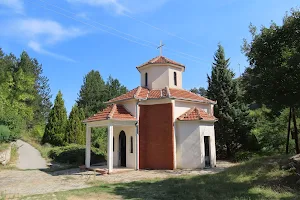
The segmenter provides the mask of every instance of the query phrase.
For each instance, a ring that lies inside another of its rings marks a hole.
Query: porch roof
[[[112,105],[108,105],[104,110],[100,111],[82,122],[86,122],[102,121],[106,120],[117,120],[132,121],[136,121],[136,118],[128,111],[126,109],[123,105],[117,104],[110,104]]]

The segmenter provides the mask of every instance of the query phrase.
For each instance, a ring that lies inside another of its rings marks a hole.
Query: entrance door
[[[121,131],[119,137],[119,160],[120,166],[126,167],[126,135],[124,131]]]
[[[208,136],[204,136],[205,152],[205,167],[208,167],[212,166],[210,164],[210,137]]]

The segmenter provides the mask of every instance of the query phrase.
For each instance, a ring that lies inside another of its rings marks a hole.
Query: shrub
[[[7,126],[1,125],[0,126],[0,143],[3,142],[9,142],[15,140],[17,138],[15,134],[13,134]]]
[[[70,144],[71,145],[60,147],[55,147],[49,151],[49,157],[54,160],[53,161],[61,163],[73,164],[77,164],[79,165],[84,164],[85,160],[85,147],[84,145]],[[105,157],[104,153],[97,151],[97,149],[93,148],[92,147],[91,158],[92,163],[96,163],[103,162],[105,161]]]

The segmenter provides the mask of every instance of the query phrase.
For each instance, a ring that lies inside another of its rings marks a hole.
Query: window
[[[178,73],[174,72],[174,85],[177,86],[177,74]]]
[[[149,86],[148,85],[148,73],[145,73],[145,87]]]
[[[130,153],[133,153],[133,137],[131,135],[130,140]]]
[[[114,151],[115,142],[114,137],[113,138],[113,153]]]

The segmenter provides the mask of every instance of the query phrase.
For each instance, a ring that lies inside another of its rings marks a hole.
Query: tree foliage
[[[18,135],[22,132],[30,132],[38,127],[45,126],[47,117],[50,110],[51,104],[50,98],[51,98],[49,85],[46,77],[42,75],[42,67],[36,59],[32,59],[24,50],[18,59],[14,54],[5,54],[0,47],[0,124],[8,126],[12,134]]]
[[[262,27],[258,34],[256,27],[250,25],[250,31],[252,35],[252,39],[249,44],[245,39],[244,43],[243,50],[249,61],[250,65],[246,70],[243,76],[244,83],[247,93],[247,99],[257,103],[264,104],[273,111],[278,113],[285,108],[291,108],[293,121],[296,125],[296,119],[295,110],[299,108],[300,88],[300,33],[300,14],[299,10],[292,10],[290,15],[286,15],[283,21],[283,25],[279,26],[273,23],[268,27]],[[298,140],[298,136],[295,137],[296,151],[299,154]],[[298,133],[297,126],[294,126],[296,136]]]
[[[201,96],[206,97],[207,95],[207,90],[203,87],[201,87],[197,88],[195,87],[190,90],[190,91]]]
[[[92,70],[84,77],[83,84],[81,87],[78,99],[77,101],[78,107],[83,109],[86,117],[90,116],[101,110],[105,108],[104,102],[107,100],[106,89],[105,83],[100,74],[99,71],[96,71]]]
[[[214,115],[218,118],[218,122],[215,123],[216,140],[217,148],[219,154],[223,154],[225,153],[227,157],[231,157],[233,153],[243,146],[246,146],[248,139],[248,134],[250,130],[251,126],[248,115],[247,107],[242,103],[240,95],[239,82],[234,79],[234,74],[229,68],[229,59],[226,59],[224,49],[219,43],[218,48],[215,54],[214,58],[214,62],[212,68],[211,76],[208,76],[208,84],[207,97],[218,102],[214,107]]]
[[[48,121],[46,126],[45,129],[44,135],[42,139],[42,143],[48,143],[56,146],[60,146],[64,144],[67,132],[67,114],[63,98],[61,91],[59,91],[55,99],[53,108],[50,110]]]
[[[282,27],[273,23],[268,27],[262,27],[259,34],[256,31],[256,27],[250,26],[250,31],[252,34],[252,39],[250,43],[244,42],[243,50],[249,61],[250,65],[246,70],[244,75],[245,85],[247,92],[247,97],[251,100],[255,100],[255,102],[262,103],[271,108],[279,111],[284,108],[289,107],[299,107],[300,89],[300,36],[300,11],[292,11],[290,15],[285,17]]]
[[[67,136],[64,140],[68,143],[85,144],[85,126],[82,121],[83,121],[85,117],[82,109],[79,109],[77,105],[74,105],[69,115],[67,130]]]

